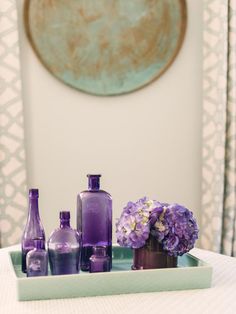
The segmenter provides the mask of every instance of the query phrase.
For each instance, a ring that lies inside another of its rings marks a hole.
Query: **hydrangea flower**
[[[126,247],[139,248],[145,245],[147,239],[148,239],[150,231],[149,217],[150,213],[150,209],[151,203],[148,203],[148,198],[144,198],[139,200],[135,203],[129,202],[126,207],[124,207],[122,214],[116,225],[116,229],[117,241],[121,246]]]
[[[163,246],[163,249],[166,250],[169,255],[174,256],[182,255],[194,247],[195,242],[198,237],[198,229],[197,224],[192,212],[183,206],[176,204],[161,203],[144,197],[144,198],[138,200],[136,203],[130,202],[124,208],[120,218],[116,225],[116,230],[117,240],[120,245],[125,247],[138,248],[144,246],[150,235],[154,236]]]

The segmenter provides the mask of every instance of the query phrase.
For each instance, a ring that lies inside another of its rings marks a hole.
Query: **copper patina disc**
[[[84,92],[99,95],[116,95],[131,92],[144,86],[156,79],[168,68],[175,58],[182,44],[186,27],[186,0],[51,0],[25,0],[25,23],[28,36],[37,55],[46,68],[56,77],[64,83]]]

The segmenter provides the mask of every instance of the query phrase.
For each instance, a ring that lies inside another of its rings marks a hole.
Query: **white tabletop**
[[[220,313],[225,314],[236,314],[236,259],[207,251],[197,249],[193,249],[190,253],[213,265],[213,277],[212,288],[195,290],[148,293],[98,297],[36,301],[19,302],[16,297],[15,280],[10,267],[8,256],[8,251],[19,249],[19,245],[14,247],[6,248],[0,250],[0,314],[32,314],[36,313],[41,314],[58,314],[65,313],[72,314],[76,313],[81,314],[107,314],[105,313],[114,314],[119,313],[136,314],[143,313],[174,314],[197,313],[216,314]]]

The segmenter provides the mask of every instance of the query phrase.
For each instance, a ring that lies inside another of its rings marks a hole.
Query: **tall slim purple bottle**
[[[28,216],[25,228],[23,234],[21,243],[22,251],[22,271],[26,273],[26,257],[27,253],[31,250],[34,249],[34,239],[37,238],[41,238],[43,242],[42,248],[45,249],[45,234],[43,226],[40,219],[38,204],[38,198],[39,196],[38,189],[30,189],[29,192],[29,203]]]
[[[112,264],[112,199],[110,195],[106,192],[100,189],[100,179],[101,175],[91,175],[87,175],[88,179],[88,190],[82,192],[78,195],[77,202],[77,230],[82,232],[81,266],[82,271],[89,271],[90,258],[93,253],[93,246],[106,246],[107,255],[110,256],[110,269]]]

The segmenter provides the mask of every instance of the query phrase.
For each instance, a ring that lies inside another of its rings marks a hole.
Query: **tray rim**
[[[152,273],[161,272],[174,272],[181,271],[184,269],[195,269],[193,268],[202,269],[208,269],[212,272],[213,271],[213,267],[207,262],[197,257],[190,253],[184,253],[189,256],[193,259],[201,263],[201,265],[195,266],[190,266],[171,268],[160,268],[152,269],[136,270],[136,271],[131,269],[129,270],[123,270],[115,272],[111,272],[91,273],[86,273],[86,276],[116,276],[121,274],[134,273],[139,272],[137,273],[141,273],[154,272]],[[8,256],[10,261],[11,268],[17,281],[23,281],[27,280],[27,282],[30,280],[45,280],[46,277],[49,281],[50,279],[51,278],[69,278],[80,276],[80,273],[76,274],[60,275],[49,276],[31,277],[18,277],[12,260],[12,254],[16,253],[18,254],[22,252],[19,250],[13,250],[8,252]],[[113,245],[113,247],[121,247],[118,245]]]
[[[198,289],[206,289],[212,287],[212,281],[213,267],[208,263],[189,253],[185,253],[198,262],[192,266],[191,263],[186,266],[180,263],[180,267],[174,268],[149,269],[143,270],[120,270],[112,272],[100,273],[93,273],[34,277],[18,277],[19,255],[22,252],[18,249],[14,249],[8,252],[8,256],[10,264],[10,268],[13,273],[16,291],[16,296],[19,301],[48,300],[55,299],[74,298],[117,295],[128,294],[145,293],[165,291],[174,291]],[[114,260],[132,261],[132,258],[128,253],[124,258],[119,258],[119,254]],[[116,244],[115,248],[125,249]]]

